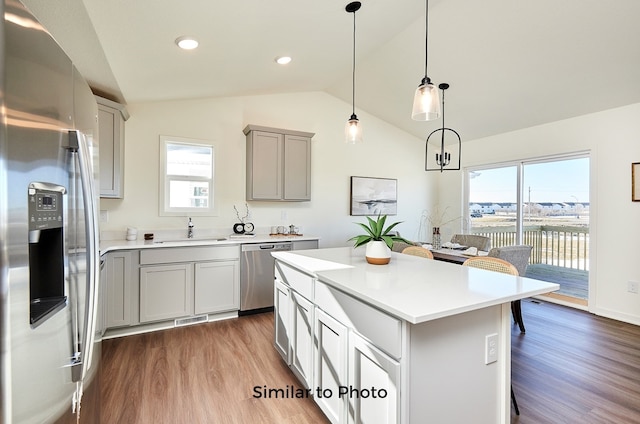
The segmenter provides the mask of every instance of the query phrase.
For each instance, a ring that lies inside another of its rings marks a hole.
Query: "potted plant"
[[[354,236],[348,241],[355,241],[354,248],[366,245],[365,257],[368,263],[379,265],[388,264],[391,256],[391,248],[394,241],[399,241],[412,244],[411,242],[397,235],[393,235],[389,234],[391,230],[402,222],[395,222],[385,228],[385,223],[388,216],[379,214],[376,220],[367,216],[368,224],[356,223],[366,231],[366,234]]]

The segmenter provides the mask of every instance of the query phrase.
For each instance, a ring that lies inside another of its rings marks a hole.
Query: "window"
[[[160,136],[161,168],[160,207],[160,216],[183,215],[215,215],[215,188],[214,179],[215,173],[214,146],[200,141],[174,137]]]
[[[570,155],[525,160],[466,169],[467,211],[470,223],[469,233],[489,236],[493,248],[517,244],[526,244],[533,247],[525,276],[560,283],[560,289],[556,294],[575,299],[575,303],[585,305],[588,298],[590,191],[590,159],[588,153],[578,153]]]

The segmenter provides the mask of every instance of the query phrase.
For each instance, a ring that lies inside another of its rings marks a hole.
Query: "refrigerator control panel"
[[[28,189],[29,203],[28,201],[29,219],[29,230],[38,230],[55,228],[59,228],[63,226],[63,212],[62,207],[63,201],[62,197],[66,190],[64,187],[46,183],[31,183]]]

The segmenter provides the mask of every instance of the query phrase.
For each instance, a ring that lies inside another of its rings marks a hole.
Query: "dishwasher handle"
[[[282,242],[280,243],[276,243],[254,244],[242,244],[242,252],[253,251],[287,251],[292,250],[292,242]]]

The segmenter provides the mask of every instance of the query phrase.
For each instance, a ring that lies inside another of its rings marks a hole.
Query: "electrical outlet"
[[[485,335],[485,364],[490,364],[497,361],[498,357],[498,333],[493,333],[495,334]]]
[[[639,294],[639,287],[640,283],[635,281],[628,281],[628,287],[627,289],[629,293]]]
[[[283,210],[281,212],[281,220],[286,221],[288,219],[287,216],[287,211]]]
[[[108,222],[109,217],[108,210],[100,210],[100,216],[99,218],[100,222]]]

